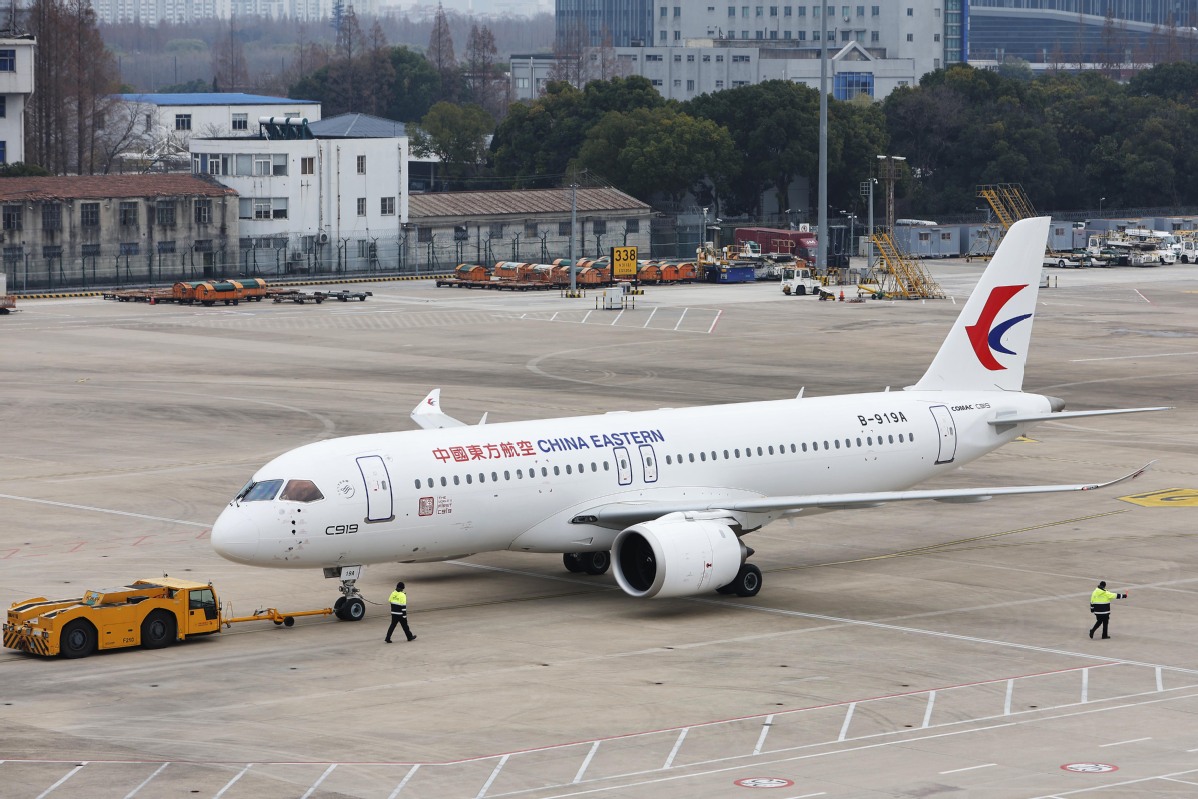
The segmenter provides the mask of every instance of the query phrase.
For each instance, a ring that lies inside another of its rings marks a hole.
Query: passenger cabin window
[[[273,500],[283,484],[283,480],[269,480],[257,482],[250,481],[234,499],[241,502],[266,501]]]
[[[325,499],[323,494],[311,480],[290,480],[287,484],[279,498],[283,500],[306,503]]]

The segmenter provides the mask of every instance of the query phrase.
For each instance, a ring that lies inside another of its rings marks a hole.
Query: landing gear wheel
[[[742,597],[752,597],[757,595],[762,585],[762,574],[759,568],[752,564],[746,563],[740,569],[734,581],[725,587],[732,593]]]
[[[95,627],[88,621],[81,619],[77,619],[64,627],[60,640],[60,653],[63,658],[72,659],[87,657],[95,651],[97,642],[97,633]]]
[[[606,551],[582,553],[583,567],[586,573],[592,575],[601,575],[607,572],[611,564],[611,559],[610,552]]]
[[[568,572],[575,573],[582,573],[585,569],[583,560],[584,556],[583,553],[563,553],[563,563]]]
[[[159,649],[167,646],[176,639],[177,629],[177,622],[174,615],[164,610],[159,609],[150,613],[142,623],[141,628],[141,646],[145,649]]]
[[[356,596],[350,597],[343,597],[335,603],[334,612],[338,619],[345,621],[359,621],[364,618],[366,612],[365,603],[360,597]],[[339,609],[336,605],[340,605]]]

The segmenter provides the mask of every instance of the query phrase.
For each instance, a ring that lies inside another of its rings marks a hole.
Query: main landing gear
[[[572,573],[586,573],[592,575],[601,575],[607,572],[611,564],[611,556],[609,551],[566,553],[563,556],[563,562],[567,570]]]
[[[357,579],[361,577],[363,566],[325,567],[324,572],[326,578],[336,578],[340,580],[339,592],[343,595],[337,599],[333,606],[334,615],[339,619],[345,621],[359,621],[364,618],[366,611],[365,602],[355,584]]]

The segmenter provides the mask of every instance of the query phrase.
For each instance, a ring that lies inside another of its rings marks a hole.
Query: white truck
[[[0,315],[7,314],[15,307],[15,297],[12,297],[7,294],[6,285],[7,277],[5,273],[0,272]]]
[[[781,283],[783,294],[790,296],[802,296],[810,294],[818,296],[822,283],[813,273],[811,269],[801,260],[792,265],[788,265],[781,267],[782,278]]]

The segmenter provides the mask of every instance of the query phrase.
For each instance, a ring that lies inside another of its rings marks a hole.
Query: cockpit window
[[[258,482],[250,481],[239,493],[235,499],[241,502],[266,501],[273,500],[283,483],[283,480],[268,480]]]
[[[325,499],[324,495],[311,480],[290,480],[279,497],[280,500],[285,500],[306,503]]]

